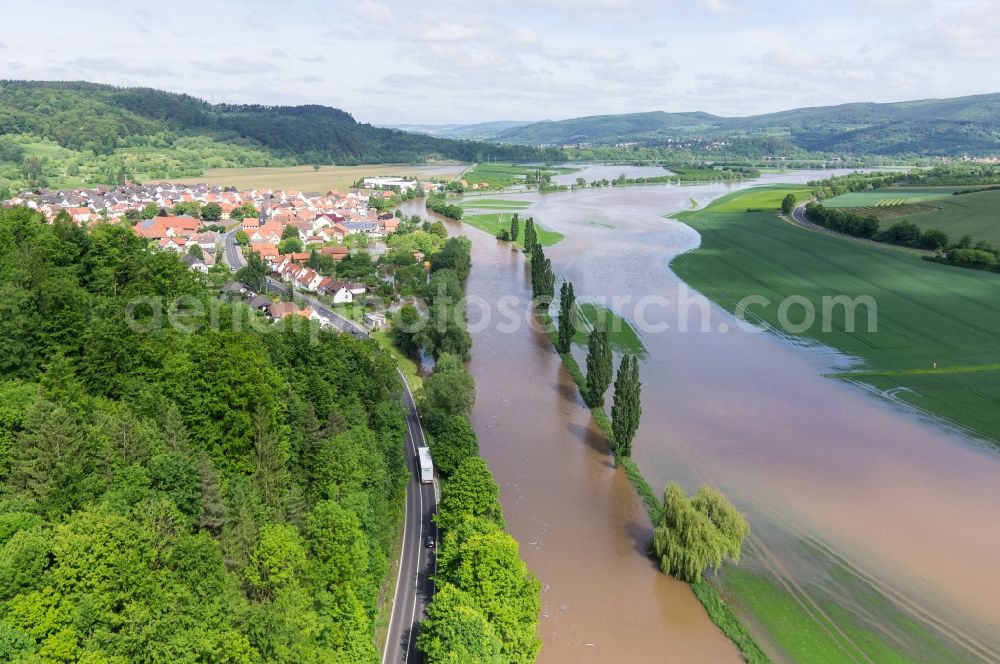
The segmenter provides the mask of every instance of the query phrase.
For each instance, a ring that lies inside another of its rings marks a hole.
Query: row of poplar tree
[[[634,438],[641,418],[641,383],[639,379],[638,360],[634,355],[625,354],[621,359],[617,374],[614,378],[614,392],[612,410],[613,449],[617,457],[630,457]],[[585,399],[590,408],[603,407],[606,392],[611,385],[613,373],[613,357],[608,332],[602,319],[596,319],[590,332],[588,345]],[[554,298],[555,278],[550,259],[546,258],[543,247],[538,241],[533,218],[525,220],[524,237],[524,249],[530,256],[532,293],[538,307],[547,309]],[[573,284],[564,280],[560,290],[556,348],[562,354],[569,354],[576,336],[579,316]],[[519,219],[514,215],[511,225],[510,238],[515,241],[519,230]]]
[[[679,485],[672,483],[666,489],[656,522],[653,550],[663,572],[689,582],[700,582],[706,569],[717,570],[726,559],[738,562],[743,541],[750,531],[746,520],[720,492],[702,485],[694,496],[689,497]],[[637,356],[624,354],[615,377],[611,414],[613,447],[616,458],[631,458],[633,443],[641,417],[641,388]],[[590,408],[604,408],[606,390],[612,385],[613,357],[609,335],[603,319],[597,319],[589,336],[583,397]],[[554,298],[555,278],[551,264],[537,240],[533,219],[528,218],[525,225],[524,250],[530,254],[532,290],[538,308],[547,309]],[[579,316],[573,284],[566,280],[560,286],[558,324],[555,345],[560,354],[569,355],[576,335]],[[510,235],[515,241],[518,227],[515,214]]]

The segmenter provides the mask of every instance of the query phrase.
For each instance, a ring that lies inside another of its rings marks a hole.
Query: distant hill
[[[702,113],[669,113],[659,112],[585,117],[567,120],[542,122],[502,131],[493,138],[498,141],[540,145],[559,145],[585,143],[607,145],[629,142],[641,142],[647,145],[665,144],[671,139],[773,139],[804,151],[864,155],[909,155],[950,156],[1000,153],[1000,93],[943,100],[925,100],[883,104],[863,103],[800,109],[757,116],[729,118]]]
[[[414,133],[423,134],[452,139],[481,140],[490,140],[503,132],[519,128],[533,123],[529,121],[495,121],[491,122],[468,124],[410,124],[384,125],[388,128]]]
[[[66,149],[108,155],[123,149],[160,149],[193,137],[210,145],[250,148],[286,162],[352,165],[362,163],[419,162],[430,156],[471,162],[486,153],[505,160],[559,159],[562,155],[557,151],[544,151],[533,147],[516,145],[503,148],[481,142],[438,138],[360,124],[346,111],[317,105],[281,106],[210,104],[195,97],[144,88],[124,88],[81,82],[0,81],[0,135],[26,136],[51,141]]]

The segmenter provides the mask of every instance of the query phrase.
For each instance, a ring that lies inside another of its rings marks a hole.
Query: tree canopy
[[[663,572],[689,582],[699,582],[707,569],[717,570],[728,559],[738,562],[743,541],[750,531],[745,519],[721,493],[707,486],[701,486],[695,496],[690,498],[678,484],[670,483],[665,490],[660,519],[655,528],[654,548]]]
[[[60,220],[51,225],[27,209],[0,209],[0,524],[0,660],[376,662],[373,639],[378,593],[384,580],[407,474],[403,448],[404,427],[394,362],[373,343],[325,333],[308,321],[288,321],[263,331],[248,323],[256,315],[241,304],[222,303],[172,252],[156,252],[126,227],[98,223],[87,232]],[[189,329],[166,325],[162,309],[182,296],[200,304],[182,316]]]

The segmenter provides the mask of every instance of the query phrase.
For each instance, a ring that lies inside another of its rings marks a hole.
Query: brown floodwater
[[[475,332],[470,369],[476,379],[477,397],[473,420],[482,452],[499,481],[509,529],[521,545],[522,556],[543,584],[540,634],[543,642],[539,663],[686,661],[740,662],[738,651],[714,626],[687,586],[661,574],[643,551],[653,532],[644,508],[626,477],[612,467],[605,441],[547,337],[523,324],[516,332],[506,332],[497,324]],[[495,294],[530,294],[523,257],[487,237],[474,241],[473,268],[467,287],[468,295],[491,299]],[[473,308],[470,319],[474,331],[479,318]]]
[[[929,633],[951,653],[964,661],[1000,661],[1000,454],[822,374],[851,361],[834,352],[740,329],[733,317],[692,293],[708,310],[708,332],[669,330],[642,334],[648,353],[642,365],[643,419],[635,443],[635,458],[655,489],[676,480],[692,491],[703,481],[719,487],[747,514],[753,531],[741,566],[775,580],[811,614],[828,618],[831,604],[911,657],[934,662],[910,621]],[[652,534],[648,517],[623,473],[613,470],[605,443],[546,336],[496,315],[485,325],[476,305],[469,310],[475,344],[471,364],[478,390],[474,421],[482,452],[499,481],[509,529],[521,544],[523,557],[543,583],[540,662],[740,661],[737,651],[710,622],[688,587],[660,574],[642,550]],[[639,315],[634,303],[645,296],[666,296],[672,303],[657,309],[664,320],[676,323],[679,280],[668,268],[669,259],[699,244],[695,231],[663,215],[757,182],[737,185],[658,186],[505,196],[535,203],[528,213],[543,225],[566,234],[565,241],[547,250],[557,273],[573,281],[579,300],[630,296],[612,307],[631,321]],[[501,295],[530,296],[524,257],[475,228],[462,227],[474,244],[468,294],[495,303]],[[623,168],[564,176],[565,180],[613,178]],[[801,182],[822,176],[816,173],[765,176],[764,181]],[[835,629],[834,637],[849,651],[853,634]],[[754,627],[771,654],[781,659],[767,634]]]

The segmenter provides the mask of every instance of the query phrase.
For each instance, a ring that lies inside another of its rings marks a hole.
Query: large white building
[[[379,176],[381,177],[372,177],[364,178],[363,183],[365,187],[376,188],[397,188],[404,193],[409,190],[417,188],[417,182],[414,180],[405,180],[400,177]]]

